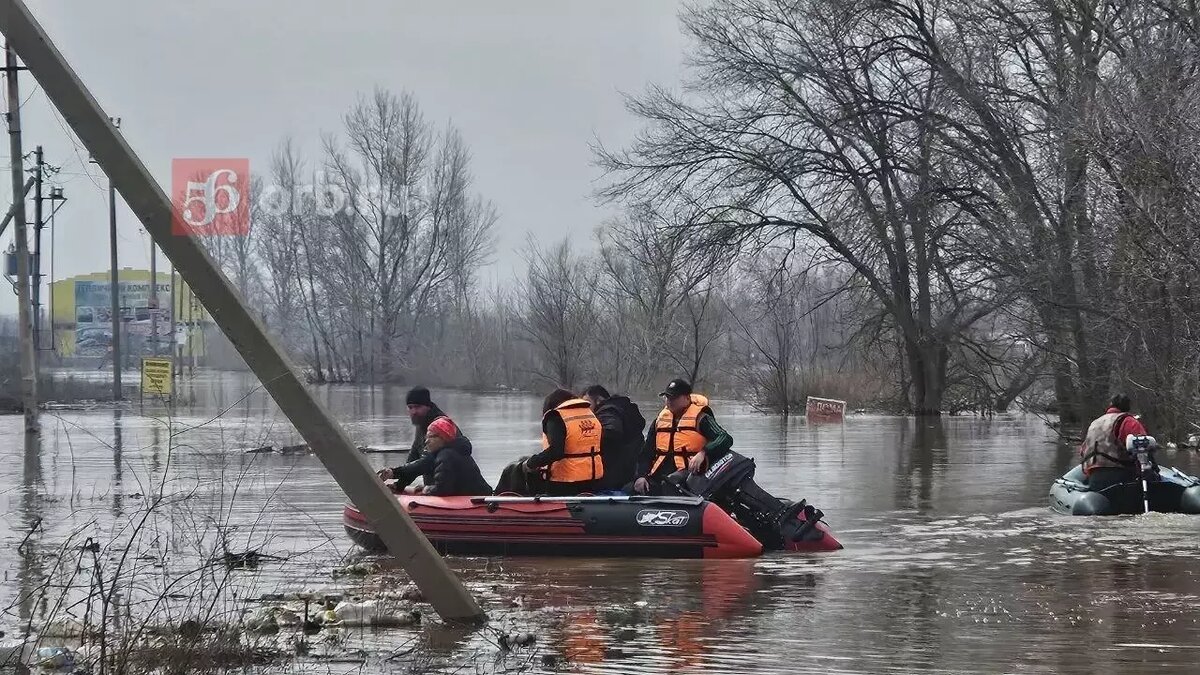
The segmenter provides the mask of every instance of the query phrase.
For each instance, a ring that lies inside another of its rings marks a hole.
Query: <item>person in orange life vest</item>
[[[382,480],[397,479],[393,489],[408,494],[422,494],[440,496],[489,495],[493,490],[483,477],[471,454],[470,445],[461,443],[463,437],[454,423],[447,417],[442,416],[430,422],[426,430],[424,452],[421,458],[394,469],[383,469],[378,474]],[[405,487],[419,476],[423,477],[424,487]]]
[[[637,477],[630,490],[640,494],[661,494],[663,478],[679,470],[701,471],[711,462],[718,460],[731,449],[734,440],[716,421],[706,397],[694,394],[690,383],[682,378],[671,381],[660,394],[664,401],[664,408],[659,414],[646,438],[639,462]]]
[[[1132,435],[1147,435],[1147,430],[1137,418],[1130,414],[1131,402],[1126,394],[1116,394],[1104,414],[1091,423],[1079,448],[1083,471],[1089,486],[1094,489],[1103,489],[1115,484],[1128,482],[1138,479],[1135,459],[1127,449],[1127,438]]]
[[[542,426],[542,451],[528,458],[523,467],[529,473],[541,471],[545,482],[543,492],[553,496],[570,496],[598,489],[604,476],[604,467],[601,452],[602,427],[587,401],[563,389],[557,389],[544,399]]]

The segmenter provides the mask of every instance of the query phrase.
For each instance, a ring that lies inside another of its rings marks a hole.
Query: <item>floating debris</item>
[[[249,550],[241,553],[233,553],[226,551],[223,555],[223,560],[227,569],[257,569],[262,557],[258,551],[253,550]]]
[[[57,646],[51,647],[42,647],[37,650],[35,665],[42,668],[58,669],[72,667],[75,665],[75,655],[71,650],[65,647]]]
[[[204,626],[202,622],[194,619],[189,619],[181,622],[178,628],[178,634],[182,637],[188,639],[198,638],[204,632]]]
[[[530,646],[536,643],[536,636],[531,632],[512,631],[508,632],[500,632],[497,642],[502,651],[509,651],[517,647]]]
[[[300,626],[303,622],[302,617],[296,612],[286,608],[276,608],[275,617],[277,624],[281,627],[293,627]]]
[[[421,617],[420,613],[415,610],[404,612],[399,611],[395,608],[386,606],[376,600],[366,600],[358,602],[344,601],[338,604],[332,611],[337,625],[352,626],[410,626],[420,623]]]
[[[279,624],[276,618],[277,607],[263,607],[254,612],[246,622],[246,628],[252,632],[267,633],[277,632],[279,629]]]
[[[361,562],[346,565],[340,568],[335,568],[332,573],[335,578],[341,576],[367,576],[378,572],[382,569],[379,564],[371,562]]]

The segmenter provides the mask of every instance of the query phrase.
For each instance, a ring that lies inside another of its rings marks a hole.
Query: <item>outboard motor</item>
[[[729,513],[761,542],[766,550],[776,550],[798,548],[797,544],[811,539],[818,540],[826,538],[827,533],[817,526],[824,514],[804,500],[790,502],[771,495],[753,480],[755,465],[753,459],[731,451],[715,462],[702,474],[682,470],[669,475],[666,481],[682,494],[699,496],[713,502]]]
[[[1143,435],[1129,435],[1126,441],[1126,449],[1134,458],[1138,474],[1144,479],[1157,476],[1158,470],[1153,454],[1158,448],[1157,440],[1153,436]]]
[[[1141,479],[1144,514],[1150,512],[1148,478],[1157,476],[1158,471],[1152,456],[1153,451],[1157,449],[1157,441],[1152,436],[1144,435],[1130,435],[1126,442],[1126,449],[1134,457],[1136,469]]]

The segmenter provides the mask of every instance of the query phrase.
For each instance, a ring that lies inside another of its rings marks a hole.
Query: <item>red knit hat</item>
[[[438,436],[447,441],[451,441],[458,435],[458,431],[454,423],[447,417],[442,416],[436,419],[429,424],[427,434],[432,434]]]

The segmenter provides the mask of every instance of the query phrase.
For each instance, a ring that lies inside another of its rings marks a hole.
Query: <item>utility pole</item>
[[[49,293],[49,311],[47,324],[50,335],[50,347],[42,347],[40,342],[36,345],[39,350],[49,350],[58,353],[56,338],[54,331],[55,302],[52,284],[54,279],[54,256],[55,248],[54,225],[56,212],[66,200],[62,186],[55,186],[51,188],[49,197],[44,196],[39,199],[39,210],[41,210],[40,201],[49,199],[51,205],[49,219],[51,232],[50,237],[50,283],[46,285]],[[42,254],[41,233],[46,217],[44,213],[40,217],[35,239],[37,246],[37,251],[34,259],[36,268],[39,272],[36,276],[40,278],[41,260]],[[48,166],[47,170],[50,174],[57,172],[57,168]],[[40,304],[38,304],[39,311],[40,315]]]
[[[33,324],[32,329],[34,348],[35,367],[39,365],[41,344],[40,336],[41,328],[41,309],[40,296],[41,278],[40,269],[41,235],[43,224],[42,199],[43,173],[43,146],[37,145],[35,151],[35,166],[34,170],[35,192],[34,249],[32,253],[32,281],[31,288],[32,294]]]
[[[211,314],[283,412],[313,450],[336,482],[366,517],[389,550],[444,620],[477,621],[485,618],[484,612],[395,498],[377,477],[373,468],[329,412],[304,385],[299,374],[244,300],[218,269],[196,236],[172,234],[172,216],[179,211],[134,151],[106,118],[103,110],[22,0],[0,0],[0,31],[8,37],[48,97],[120,191],[125,200]]]
[[[150,312],[151,355],[158,356],[158,308],[157,269],[156,259],[157,255],[155,242],[151,236],[150,249],[150,291],[148,304]]]
[[[175,263],[171,263],[170,268],[170,308],[167,313],[170,319],[170,400],[175,401],[178,395],[178,381],[175,377],[175,369],[179,367],[179,348],[178,344],[179,328],[179,317],[175,315],[176,296],[175,291]]]
[[[177,310],[178,296],[175,268],[172,262],[170,269],[171,282],[169,315],[171,328],[170,348],[171,352],[173,377],[181,379],[182,373],[182,369],[178,346],[178,324],[179,318]]]
[[[109,204],[110,266],[110,283],[112,336],[113,402],[122,401],[122,370],[121,329],[122,323],[119,278],[115,197],[115,187],[111,176],[109,176],[108,196]],[[115,129],[120,127],[120,118],[109,117],[109,121]]]
[[[20,101],[18,85],[18,68],[16,56],[9,40],[5,48],[5,71],[7,79],[8,124],[10,139],[10,152],[12,167],[12,189],[14,212],[14,233],[17,257],[19,341],[25,433],[35,433],[39,430],[37,388],[37,376],[33,335],[33,322],[30,289],[30,266],[25,204],[24,175],[20,120]]]
[[[188,308],[187,313],[188,319],[187,344],[189,371],[189,376],[194,378],[196,361],[195,356],[195,304],[196,300],[189,286],[187,295],[188,301]]]

